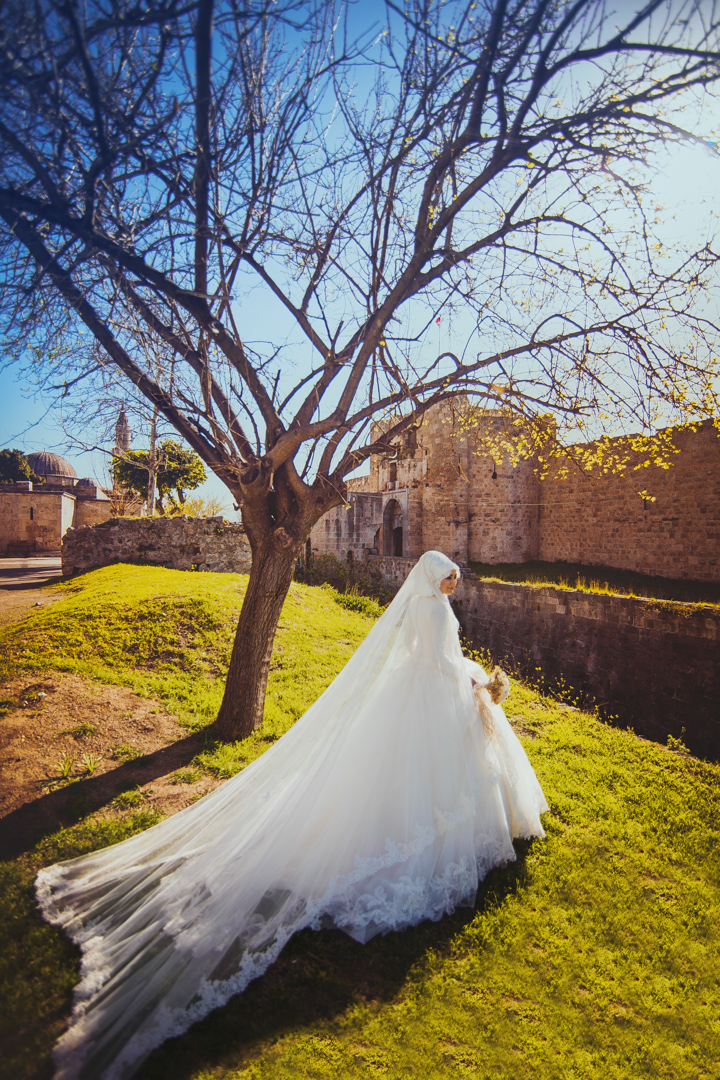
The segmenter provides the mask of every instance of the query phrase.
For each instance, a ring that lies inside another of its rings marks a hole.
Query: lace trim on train
[[[343,913],[342,929],[348,932],[348,919],[357,930],[372,924],[390,929],[398,929],[428,919],[436,921],[444,915],[452,913],[460,902],[472,896],[485,872],[463,861],[447,866],[443,874],[425,882],[404,877],[394,884],[389,894],[380,887],[369,893],[362,893],[351,903],[347,898],[347,888],[337,896],[326,895],[322,899],[304,907],[303,916],[289,926],[281,926],[270,944],[261,952],[245,954],[235,975],[222,982],[203,980],[193,1003],[184,1011],[172,1010],[161,1004],[157,1009],[154,1025],[133,1038],[103,1076],[103,1080],[120,1080],[129,1066],[142,1060],[154,1049],[167,1040],[178,1036],[247,987],[250,982],[263,975],[277,958],[291,937],[301,929],[322,927],[323,915],[329,915],[337,926],[341,925],[335,912]],[[57,1045],[54,1056],[58,1068],[67,1069],[68,1078],[82,1065],[84,1036],[82,1010],[77,1020]],[[100,969],[93,969],[93,944],[99,938],[90,938],[82,948],[87,949],[83,970],[91,981],[101,975]],[[482,860],[490,868],[498,863],[486,851]],[[375,861],[378,869],[387,867],[386,855]],[[515,858],[504,850],[500,862]]]
[[[225,981],[202,980],[195,1001],[182,1012],[158,1005],[154,1025],[132,1039],[107,1072],[103,1080],[119,1080],[130,1063],[137,1062],[164,1041],[181,1034],[214,1009],[220,1007],[268,969],[294,934],[306,927],[318,929],[330,923],[361,940],[371,929],[373,933],[406,928],[425,919],[437,920],[474,895],[478,884],[490,869],[516,858],[512,843],[487,834],[476,836],[476,859],[473,866],[467,860],[447,865],[442,874],[427,880],[401,876],[394,882],[374,883],[369,890],[358,893],[356,885],[419,854],[451,830],[469,822],[476,815],[473,801],[465,796],[456,812],[448,813],[436,809],[434,826],[419,827],[412,840],[402,843],[387,841],[385,850],[379,857],[357,858],[353,872],[332,880],[323,896],[298,908],[292,921],[277,928],[272,941],[266,941],[261,951],[245,953],[235,974]],[[83,1018],[87,1005],[110,975],[104,962],[102,937],[94,933],[94,924],[79,925],[70,908],[65,913],[57,908],[52,888],[61,884],[65,876],[61,864],[41,870],[36,883],[36,898],[47,921],[62,927],[82,949],[81,980],[76,989],[72,1025],[59,1042],[53,1054],[57,1065],[69,1077],[82,1065],[84,1033]]]

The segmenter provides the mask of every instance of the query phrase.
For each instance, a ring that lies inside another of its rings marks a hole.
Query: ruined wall
[[[382,498],[378,493],[348,492],[348,505],[335,508],[333,512],[326,514],[314,528],[311,538],[312,548],[324,554],[330,554],[342,560],[347,558],[348,552],[352,552],[353,558],[363,560],[365,551],[373,547],[376,533],[380,527],[382,519]]]
[[[5,554],[15,545],[25,546],[29,551],[58,551],[62,535],[72,522],[75,504],[74,496],[60,492],[44,492],[32,489],[30,484],[21,488],[20,484],[14,485],[7,484],[0,491],[0,552]]]
[[[604,565],[673,578],[720,581],[720,436],[709,420],[695,432],[676,432],[673,439],[679,450],[670,469],[655,467],[630,470],[625,477],[574,473],[566,480],[554,474],[539,482],[531,460],[514,467],[480,452],[477,436],[459,431],[449,405],[432,409],[415,435],[404,442],[395,460],[377,456],[371,459],[370,475],[348,481],[349,497],[377,493],[378,499],[362,530],[350,529],[347,509],[334,508],[312,529],[312,549],[345,558],[349,550],[361,560],[371,550],[387,556],[400,555],[388,538],[390,510],[401,511],[402,556],[417,557],[427,549],[440,549],[460,563],[481,562],[569,561],[589,565]],[[646,489],[657,501],[642,501],[637,491]],[[502,421],[488,413],[483,421],[488,426]]]
[[[155,565],[184,570],[248,573],[251,565],[250,547],[242,525],[225,521],[222,517],[204,518],[189,518],[182,516],[174,518],[115,518],[101,524],[68,530],[63,539],[62,550],[62,573],[66,575],[120,562]]]
[[[477,454],[477,438],[460,432],[449,405],[430,410],[417,432],[405,439],[396,460],[376,455],[371,459],[369,475],[348,481],[348,500],[361,493],[378,492],[379,501],[375,510],[374,527],[353,538],[348,529],[347,512],[342,507],[331,510],[313,529],[310,540],[314,551],[345,557],[350,549],[357,559],[372,551],[388,556],[398,555],[389,539],[389,519],[397,502],[402,516],[402,557],[417,557],[430,548],[441,550],[463,564],[470,560],[518,562],[537,557],[538,506],[537,481],[531,462],[514,468]],[[486,423],[497,422],[489,415]]]
[[[563,481],[551,477],[542,482],[539,558],[611,566],[674,578],[720,581],[720,434],[709,420],[694,431],[675,432],[673,440],[680,452],[674,456],[671,469],[652,467],[629,472],[625,478],[609,476],[598,478],[576,474]],[[646,490],[657,498],[655,502],[645,502],[637,496],[638,490]]]

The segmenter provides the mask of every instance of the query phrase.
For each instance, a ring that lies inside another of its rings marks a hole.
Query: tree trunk
[[[275,634],[284,602],[291,584],[297,557],[297,547],[294,543],[282,551],[270,541],[253,552],[252,568],[233,647],[223,701],[213,729],[221,740],[232,741],[246,737],[262,724],[267,682]]]
[[[150,445],[148,457],[148,487],[146,507],[148,516],[153,516],[155,511],[156,475],[156,452],[158,409],[156,405],[153,410],[150,432]]]

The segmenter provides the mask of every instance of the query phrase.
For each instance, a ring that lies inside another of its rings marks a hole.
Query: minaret
[[[115,457],[122,457],[126,451],[130,450],[131,442],[131,432],[125,409],[123,404],[120,410],[115,427],[115,444],[112,452]]]

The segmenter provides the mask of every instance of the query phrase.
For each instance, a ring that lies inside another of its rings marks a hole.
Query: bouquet
[[[487,684],[483,686],[474,684],[474,694],[485,732],[489,737],[493,736],[495,729],[490,704],[500,705],[507,699],[510,688],[508,677],[500,667],[496,666],[493,671]]]
[[[488,692],[494,704],[501,704],[507,699],[510,689],[510,685],[509,680],[505,672],[497,665],[491,674],[490,679],[485,688]]]

